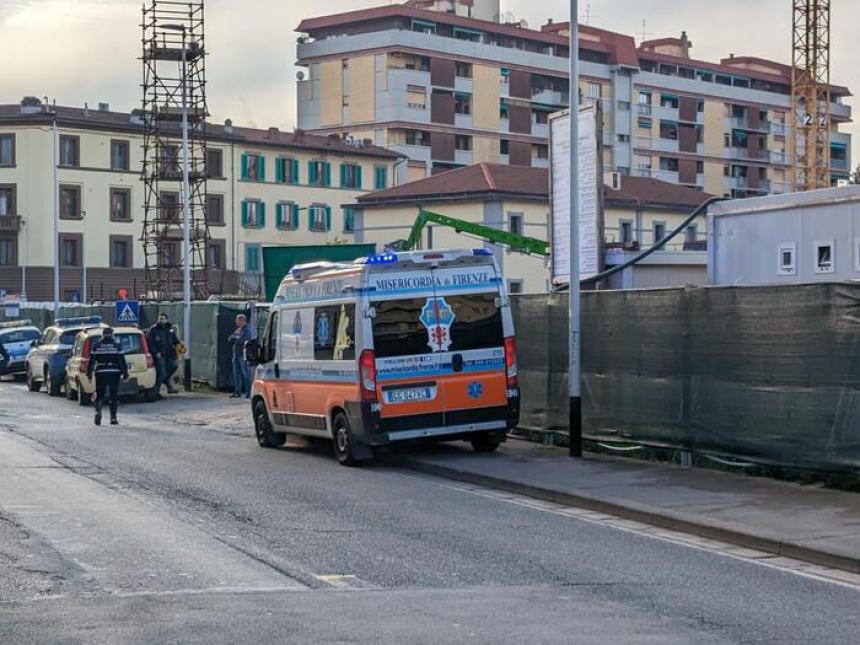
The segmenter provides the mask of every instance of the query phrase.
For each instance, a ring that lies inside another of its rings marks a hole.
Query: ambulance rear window
[[[445,319],[440,331],[435,330],[432,322],[436,318],[432,314],[428,317],[428,303],[432,304],[432,298],[387,301],[375,303],[376,313],[373,323],[375,354],[380,358],[420,355],[443,351],[456,352],[502,347],[504,342],[501,310],[496,305],[497,293],[456,296],[437,297],[439,315]],[[431,339],[433,332],[440,335]]]

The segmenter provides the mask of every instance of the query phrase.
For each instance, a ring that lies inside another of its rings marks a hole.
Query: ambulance
[[[263,335],[246,353],[256,365],[250,400],[258,445],[271,448],[283,445],[288,434],[332,439],[336,458],[346,466],[373,458],[375,448],[415,439],[468,440],[478,452],[493,452],[519,420],[519,396],[514,328],[503,280],[492,253],[488,249],[390,252],[345,264],[319,263],[295,266],[279,286]]]

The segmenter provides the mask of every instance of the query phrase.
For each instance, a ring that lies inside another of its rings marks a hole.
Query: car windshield
[[[441,341],[448,352],[455,352],[502,347],[504,342],[501,310],[496,305],[497,293],[492,293],[445,297],[436,299],[439,315],[451,318],[443,322],[442,331],[445,337]],[[420,298],[375,302],[376,315],[373,321],[374,346],[377,357],[382,358],[428,354],[434,351],[426,322],[435,320],[435,314],[428,314],[428,307],[433,305],[433,298]]]
[[[22,330],[8,331],[1,335],[0,336],[0,343],[7,344],[32,341],[40,339],[40,331],[33,329],[20,329]]]
[[[58,341],[59,344],[64,345],[73,345],[78,334],[82,330],[78,329],[77,330],[65,331],[62,333]]]
[[[115,335],[115,337],[122,347],[123,353],[127,355],[134,354],[143,354],[143,336],[139,333],[119,333]]]

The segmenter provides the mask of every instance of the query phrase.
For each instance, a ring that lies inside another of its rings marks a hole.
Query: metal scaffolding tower
[[[830,134],[831,122],[830,105],[831,101],[830,80],[830,28],[831,6],[830,0],[793,0],[793,48],[791,130],[792,174],[792,189],[796,191],[813,190],[830,186]]]
[[[144,220],[142,240],[144,246],[148,299],[173,300],[185,297],[205,299],[209,294],[206,255],[209,233],[205,215],[206,199],[206,120],[207,116],[204,33],[204,1],[184,2],[170,0],[147,0],[143,7],[142,32],[143,91],[142,118],[145,125],[142,174],[144,186]]]

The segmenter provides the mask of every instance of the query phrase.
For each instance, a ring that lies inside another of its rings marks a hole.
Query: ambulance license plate
[[[385,402],[390,404],[405,403],[420,401],[428,401],[433,399],[435,395],[435,388],[429,387],[414,387],[410,388],[404,388],[384,391]]]

